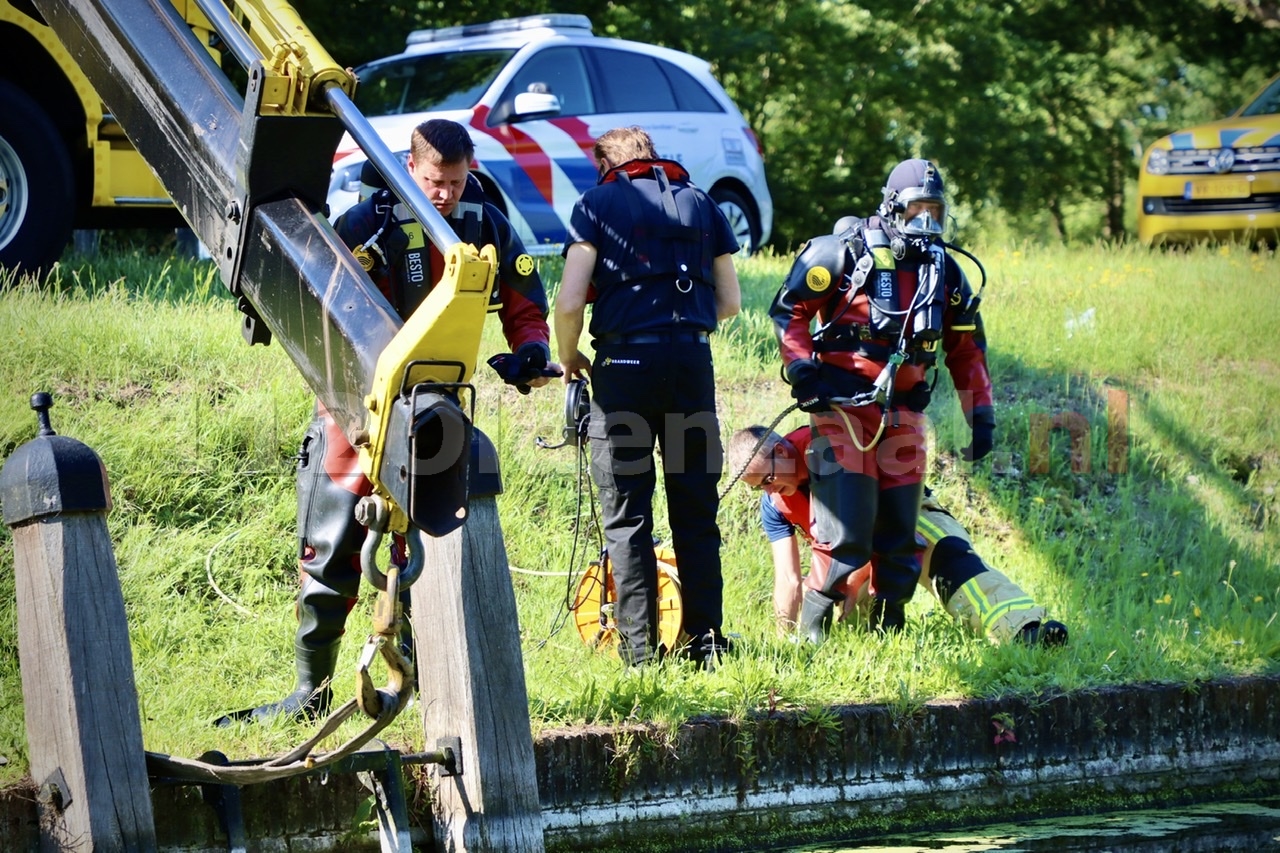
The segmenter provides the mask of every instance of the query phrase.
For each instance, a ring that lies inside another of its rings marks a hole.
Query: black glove
[[[993,448],[995,423],[994,414],[989,411],[975,411],[972,418],[972,440],[970,445],[962,450],[962,456],[965,460],[976,462],[987,456]]]
[[[821,377],[817,363],[806,361],[793,363],[788,372],[792,386],[791,395],[796,400],[799,409],[807,413],[817,413],[831,411],[830,399],[838,395],[834,388]]]
[[[559,367],[549,367],[549,349],[545,344],[532,342],[521,345],[515,353],[501,353],[490,358],[487,362],[507,384],[514,385],[523,394],[528,394],[530,390],[529,381],[542,376],[561,376]]]

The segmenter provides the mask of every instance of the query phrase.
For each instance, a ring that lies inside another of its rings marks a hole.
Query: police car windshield
[[[398,58],[365,66],[357,71],[358,79],[355,102],[365,117],[421,112],[466,109],[473,107],[489,87],[495,77],[508,63],[515,51],[511,50],[459,51]]]

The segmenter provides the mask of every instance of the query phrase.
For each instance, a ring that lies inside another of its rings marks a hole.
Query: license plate
[[[1187,182],[1184,191],[1184,198],[1189,200],[1208,199],[1233,199],[1248,198],[1251,194],[1249,181],[1241,180],[1213,180],[1191,181]]]

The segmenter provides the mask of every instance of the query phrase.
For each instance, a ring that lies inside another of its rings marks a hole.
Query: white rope
[[[570,571],[566,572],[550,571],[541,571],[524,569],[514,566],[508,566],[510,572],[536,576],[551,577],[569,577],[575,575],[577,572]]]
[[[255,614],[235,601],[220,589],[213,575],[212,562],[214,552],[222,545],[240,534],[241,529],[236,529],[223,537],[211,547],[207,553],[205,563],[208,582],[217,595],[243,615],[254,618]]]

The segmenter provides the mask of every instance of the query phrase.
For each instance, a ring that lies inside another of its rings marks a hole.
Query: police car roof
[[[579,14],[556,14],[535,15],[496,20],[491,22],[431,29],[414,30],[406,39],[406,49],[419,44],[454,40],[479,36],[490,36],[544,28],[550,32],[580,35],[592,35],[592,24],[587,16]]]

